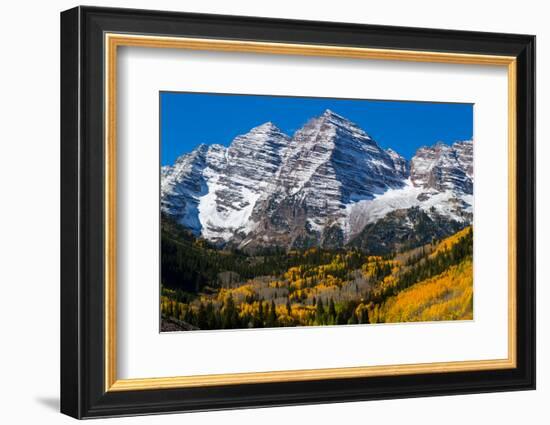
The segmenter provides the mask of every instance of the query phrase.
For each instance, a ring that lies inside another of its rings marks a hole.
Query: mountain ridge
[[[214,244],[252,250],[275,246],[289,249],[313,246],[339,247],[350,243],[362,234],[363,229],[395,211],[419,208],[429,219],[442,224],[439,228],[452,229],[471,223],[473,203],[473,142],[465,141],[421,147],[409,162],[391,148],[384,149],[359,126],[342,116],[327,109],[324,113],[311,119],[291,137],[270,121],[255,127],[247,133],[237,136],[227,148],[221,145],[199,145],[192,151],[179,157],[172,166],[164,166],[161,170],[161,211]],[[353,245],[364,246],[355,240]]]

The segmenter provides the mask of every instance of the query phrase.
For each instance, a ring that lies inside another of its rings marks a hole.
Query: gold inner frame
[[[512,56],[503,56],[383,49],[244,41],[135,35],[105,33],[105,53],[105,233],[105,391],[121,391],[278,382],[380,376],[489,370],[515,368],[517,360],[516,355],[516,191],[516,58]],[[271,54],[317,56],[419,62],[505,66],[508,73],[508,357],[504,359],[373,366],[223,374],[166,377],[160,378],[118,379],[116,369],[117,356],[116,287],[117,244],[116,239],[116,193],[117,183],[116,179],[117,67],[117,48],[121,46],[240,52]]]

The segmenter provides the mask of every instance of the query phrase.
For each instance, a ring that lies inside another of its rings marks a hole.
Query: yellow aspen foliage
[[[291,305],[291,315],[298,323],[303,324],[307,324],[312,322],[315,316],[315,308],[311,306],[304,306],[296,304]]]
[[[230,293],[234,298],[238,298],[242,297],[251,296],[255,293],[254,289],[251,284],[247,284],[231,289]]]
[[[302,266],[298,266],[294,267],[290,267],[284,274],[284,277],[292,283],[293,282],[297,280],[300,276],[302,272]]]
[[[449,237],[442,240],[431,253],[428,257],[432,258],[444,251],[449,250],[454,245],[462,238],[468,234],[471,230],[473,226],[468,226],[463,229]]]
[[[382,285],[386,287],[391,287],[395,285],[396,283],[396,277],[393,275],[387,275],[383,280]]]
[[[458,265],[454,266],[437,276],[415,284],[409,288],[388,299],[379,312],[378,317],[379,321],[388,323],[395,322],[458,320],[471,320],[473,316],[473,274],[472,259],[467,259]]]
[[[471,320],[473,316],[473,284],[471,251],[470,246],[472,226],[470,226],[439,242],[385,256],[367,255],[357,250],[339,251],[329,251],[317,248],[288,252],[292,262],[286,263],[299,265],[276,268],[268,262],[252,262],[247,266],[258,267],[262,274],[238,274],[253,277],[221,287],[216,282],[206,285],[197,293],[186,293],[180,289],[174,290],[162,286],[160,307],[163,317],[180,319],[196,326],[201,304],[208,315],[209,326],[227,325],[244,327],[260,325],[271,326],[276,321],[278,326],[330,325],[337,323],[374,323],[449,320]],[[263,312],[258,312],[261,299]],[[272,311],[272,304],[275,308],[275,320]],[[235,319],[235,311],[242,320]],[[328,312],[332,302],[332,313]],[[231,315],[223,316],[229,310]]]
[[[259,302],[255,302],[251,303],[241,303],[240,306],[239,316],[242,317],[249,315],[253,316],[257,314],[259,310]]]
[[[368,312],[368,306],[363,303],[361,303],[356,307],[355,311],[355,315],[360,318],[363,311],[363,310],[367,310]]]

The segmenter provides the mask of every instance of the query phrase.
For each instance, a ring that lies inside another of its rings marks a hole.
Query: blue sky
[[[162,165],[173,164],[177,157],[192,150],[200,143],[229,145],[235,136],[248,132],[254,126],[271,121],[290,136],[311,118],[322,114],[325,109],[330,109],[356,123],[384,148],[390,147],[409,160],[420,146],[433,144],[439,141],[451,143],[457,140],[471,139],[473,134],[473,105],[469,104],[342,99],[269,96],[160,92],[160,108],[161,161]]]

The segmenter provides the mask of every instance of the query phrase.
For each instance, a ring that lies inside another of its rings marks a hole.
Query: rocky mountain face
[[[444,215],[431,213],[417,206],[411,208],[394,210],[378,220],[369,222],[348,244],[367,252],[382,254],[393,252],[396,248],[407,249],[431,243],[433,239],[441,239],[456,232],[465,226],[462,222],[451,219]]]
[[[386,238],[385,243],[377,242],[378,246],[396,246],[406,243],[403,231],[397,231],[398,226],[414,234],[415,222],[433,221],[436,235],[468,224],[472,217],[473,171],[473,142],[458,142],[450,146],[439,143],[431,147],[421,147],[410,162],[391,149],[383,150],[362,128],[328,109],[321,116],[313,118],[290,138],[271,122],[265,123],[234,139],[229,147],[200,145],[193,151],[182,156],[171,166],[164,166],[161,171],[161,210],[198,235],[220,246],[232,246],[251,251],[274,247],[297,248],[316,246],[335,248],[350,244],[370,250],[374,241]],[[372,225],[385,219],[386,224],[373,233]],[[387,230],[388,226],[394,228],[394,232]]]
[[[164,166],[161,170],[161,211],[172,216],[179,222],[183,224],[195,233],[200,233],[201,229],[201,224],[198,217],[198,208],[201,197],[208,193],[208,189],[204,172],[207,165],[207,155],[210,149],[207,145],[202,144],[191,152],[178,158],[173,166]]]
[[[190,153],[183,155],[170,167],[163,167],[161,174],[161,210],[172,217],[195,233],[215,243],[224,243],[249,229],[249,219],[253,208],[260,197],[272,183],[281,166],[283,156],[291,139],[271,123],[265,123],[236,138],[228,148],[220,145],[200,145]]]
[[[313,245],[342,246],[345,237],[340,223],[345,217],[345,206],[351,203],[373,198],[391,188],[401,188],[406,174],[394,164],[397,159],[381,148],[359,127],[328,109],[324,114],[311,120],[301,129],[296,132],[271,190],[256,205],[251,218],[255,226],[240,244],[248,248],[267,247],[271,245],[300,247]]]
[[[415,186],[419,186],[440,191],[451,190],[455,190],[466,193],[472,193],[473,183],[473,144],[470,142],[458,142],[450,146],[442,143],[438,143],[432,147],[421,147],[411,161],[411,170],[410,172],[411,180]]]

